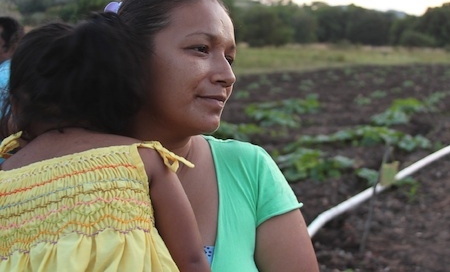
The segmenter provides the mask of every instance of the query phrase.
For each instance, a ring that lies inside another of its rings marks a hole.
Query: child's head
[[[17,20],[11,17],[6,16],[4,17],[0,17],[0,63],[10,58],[14,51],[18,43],[24,34],[24,29]]]
[[[26,34],[13,56],[11,64],[10,89],[8,100],[5,109],[7,119],[11,115],[15,130],[22,131],[30,140],[45,130],[73,126],[79,126],[109,133],[121,133],[139,108],[143,100],[143,93],[140,82],[138,54],[139,50],[131,32],[115,13],[95,14],[73,27],[63,23],[52,23],[33,30]],[[2,125],[5,131],[5,120]]]

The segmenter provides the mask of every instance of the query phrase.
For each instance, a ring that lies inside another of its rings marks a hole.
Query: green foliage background
[[[355,5],[341,6],[331,6],[321,2],[315,2],[311,4],[297,5],[291,1],[281,0],[264,1],[242,0],[225,0],[236,26],[236,38],[238,42],[243,42],[253,47],[278,46],[294,43],[298,44],[321,43],[348,43],[362,45],[384,46],[385,45],[415,47],[433,47],[450,48],[450,2],[444,4],[440,7],[430,8],[421,16],[414,16],[398,11],[390,11],[384,12],[366,9]],[[9,15],[21,20],[23,24],[32,27],[53,20],[60,20],[68,22],[74,22],[81,19],[91,11],[101,11],[110,0],[3,0],[0,4],[0,16]]]

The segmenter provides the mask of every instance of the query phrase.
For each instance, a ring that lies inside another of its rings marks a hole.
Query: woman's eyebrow
[[[197,31],[199,32],[194,32],[187,35],[186,36],[186,37],[199,36],[205,36],[208,40],[208,41],[212,42],[216,42],[216,43],[220,41],[221,40],[220,35],[217,35],[209,32],[201,31]],[[228,49],[232,50],[236,50],[236,46],[237,47],[233,39],[233,45]]]

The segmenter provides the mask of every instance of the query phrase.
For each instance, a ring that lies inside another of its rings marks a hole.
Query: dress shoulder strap
[[[8,158],[13,155],[9,153],[20,146],[20,144],[19,140],[22,134],[22,131],[20,131],[16,133],[11,135],[4,139],[3,140],[0,145],[0,157],[7,159]]]
[[[144,147],[153,149],[157,151],[163,159],[164,163],[171,171],[176,172],[179,167],[179,162],[181,162],[190,168],[194,168],[194,164],[182,157],[175,154],[164,147],[163,147],[161,143],[157,141],[147,141],[145,142],[136,144],[138,148],[139,147]]]

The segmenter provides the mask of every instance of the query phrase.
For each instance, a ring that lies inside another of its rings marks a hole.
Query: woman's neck
[[[143,124],[143,122],[136,122],[138,125],[134,127],[128,128],[126,135],[144,141],[159,141],[164,147],[178,155],[183,157],[187,156],[190,150],[197,140],[202,135],[181,135],[177,131],[173,130],[169,130],[161,127],[161,125],[156,125],[149,123]]]
[[[185,158],[188,159],[191,154],[192,156],[192,149],[195,149],[196,143],[198,142],[198,138],[202,136],[197,135],[199,136],[193,136],[181,139],[174,140],[170,140],[162,138],[159,140],[163,146],[176,154]]]
[[[32,127],[31,134],[26,134],[24,138],[30,138],[27,140],[32,140],[42,135],[47,134],[50,132],[56,132],[63,133],[66,131],[77,131],[81,130],[85,131],[87,130],[92,131],[96,131],[94,130],[89,128],[89,126],[80,125],[68,124],[61,124],[57,125],[51,124],[52,125],[43,124],[39,124],[41,125],[36,125]]]

